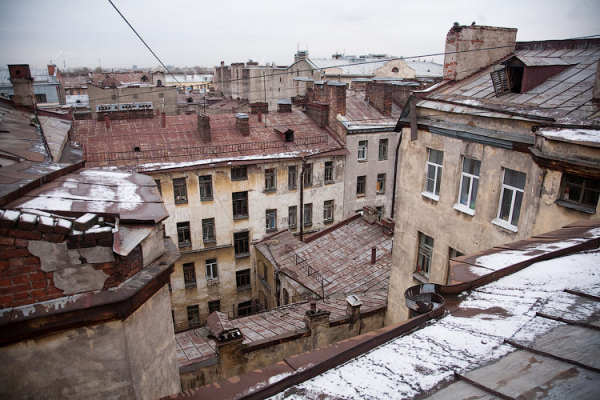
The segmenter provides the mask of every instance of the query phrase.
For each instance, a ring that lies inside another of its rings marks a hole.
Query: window
[[[366,161],[367,159],[367,151],[368,141],[359,141],[358,148],[358,161]]]
[[[590,213],[595,213],[600,195],[600,181],[581,177],[574,175],[564,174],[562,182],[560,198],[557,203],[566,207],[573,208]]]
[[[189,328],[191,328],[196,327],[200,325],[200,318],[199,307],[198,305],[194,305],[192,306],[188,306],[187,309],[188,322]]]
[[[379,142],[379,152],[378,154],[379,160],[387,160],[388,146],[388,139],[380,139]]]
[[[298,226],[297,225],[297,206],[290,206],[288,209],[288,225],[290,228]]]
[[[159,93],[158,96],[160,98],[164,98],[164,93]]]
[[[250,301],[245,301],[247,302],[238,303],[238,316],[241,316],[250,315],[252,310],[252,302]]]
[[[188,202],[187,197],[187,193],[186,178],[177,178],[173,179],[173,183],[174,199],[176,204],[182,204]]]
[[[188,97],[187,99],[187,103],[190,104],[193,102],[193,98],[192,97]]]
[[[272,209],[270,210],[266,210],[266,228],[267,232],[275,231],[277,228],[277,214],[276,209]]]
[[[283,297],[283,305],[288,305],[290,300],[289,292],[284,288],[282,291]]]
[[[142,83],[143,82],[147,82],[148,80],[147,76],[143,75],[141,78]]]
[[[325,162],[324,177],[325,183],[332,183],[334,182],[333,175],[333,162]]]
[[[357,181],[356,192],[357,196],[361,196],[365,195],[366,185],[366,176],[359,176],[357,177]]]
[[[425,190],[423,194],[435,200],[439,200],[439,196],[440,186],[442,175],[443,152],[437,150],[429,149],[428,159],[426,169],[426,181]]]
[[[41,103],[46,103],[47,101],[47,99],[46,94],[35,94],[36,102]]]
[[[249,232],[245,231],[241,232],[234,233],[234,247],[236,258],[248,256],[249,254]]]
[[[247,178],[247,166],[242,166],[240,167],[232,167],[231,170],[231,179],[232,181],[237,180],[246,180]]]
[[[270,169],[265,169],[265,191],[269,192],[273,192],[276,191],[276,171],[275,167]]]
[[[208,259],[205,261],[206,265],[206,278],[209,279],[217,279],[218,277],[218,271],[217,260],[218,259],[214,258],[212,259]]]
[[[377,220],[380,222],[383,217],[384,213],[384,206],[378,206],[377,208],[376,206],[377,216]]]
[[[162,80],[158,79],[157,82],[157,86],[160,87],[162,86]]]
[[[463,162],[459,192],[459,203],[455,208],[461,211],[464,211],[471,215],[474,215],[475,206],[478,189],[478,184],[481,164],[480,161],[465,157]]]
[[[304,167],[303,182],[305,187],[307,187],[312,186],[313,178],[313,171],[312,164],[305,164]]]
[[[112,96],[111,94],[111,100],[115,101],[117,96],[113,94]]]
[[[304,204],[303,209],[303,222],[304,226],[311,226],[312,224],[312,203],[308,203],[310,204]]]
[[[215,300],[217,301],[212,301],[208,302],[208,306],[209,314],[210,314],[216,311],[220,311],[220,300]]]
[[[206,201],[213,200],[212,181],[212,176],[208,175],[204,175],[206,176],[199,176],[199,180],[200,198],[201,201]]]
[[[296,189],[296,187],[298,179],[298,167],[295,165],[290,165],[288,168],[288,188],[292,189]]]
[[[323,214],[323,218],[324,222],[333,222],[333,216],[334,202],[333,200],[329,200],[324,202]]]
[[[383,193],[385,193],[386,179],[386,174],[384,173],[382,174],[378,174],[377,179],[377,192],[378,194]]]
[[[183,247],[191,245],[190,226],[189,222],[183,222],[181,223],[177,223],[178,242],[179,246],[179,247]]]
[[[236,271],[236,281],[237,289],[240,290],[244,290],[249,289],[251,288],[250,275],[250,269],[240,271]]]
[[[161,181],[159,180],[155,180],[156,185],[160,195],[162,196],[162,194]]]
[[[196,280],[195,267],[194,263],[184,263],[183,266],[184,282],[186,287],[191,286],[195,286],[196,284]]]
[[[526,179],[526,174],[516,171],[508,169],[504,169],[502,189],[501,194],[497,218],[493,222],[503,227],[515,232],[517,231],[517,226],[520,214],[520,210],[523,198]]]
[[[430,272],[432,255],[434,242],[434,239],[424,234],[419,232],[419,246],[417,266],[416,272],[428,278]]]
[[[392,70],[393,73],[395,73],[399,72],[399,69],[397,67],[393,67]]]
[[[203,242],[206,243],[216,242],[215,227],[215,223],[214,218],[210,218],[208,219],[203,219],[202,222]]]
[[[233,215],[234,219],[248,218],[248,192],[232,192],[233,210]]]

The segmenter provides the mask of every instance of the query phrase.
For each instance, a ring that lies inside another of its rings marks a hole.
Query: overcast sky
[[[307,49],[312,58],[330,58],[335,51],[356,55],[379,53],[408,57],[443,52],[446,33],[454,22],[518,28],[517,41],[560,39],[600,34],[600,0],[594,0],[374,0],[294,0],[290,1],[252,0],[241,1],[163,0],[112,0],[115,4],[165,64],[183,67],[196,65],[212,67],[220,63],[245,62],[251,59],[260,63],[275,62],[279,65],[291,65],[296,48]],[[26,63],[34,67],[44,67],[51,60],[61,68],[87,67],[94,68],[100,65],[104,68],[156,67],[158,63],[107,0],[0,0],[0,65]]]

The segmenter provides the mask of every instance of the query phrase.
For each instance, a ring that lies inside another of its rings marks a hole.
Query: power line
[[[169,70],[166,66],[159,58],[149,46],[142,38],[129,22],[114,4],[112,0],[108,0],[108,1],[114,8],[128,25],[132,30],[138,37],[142,42],[165,69],[175,80],[179,85],[180,83],[177,79]]]

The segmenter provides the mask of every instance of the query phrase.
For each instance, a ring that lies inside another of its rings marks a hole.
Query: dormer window
[[[162,85],[162,80],[158,79],[160,80],[157,80],[157,86],[161,87]]]
[[[141,81],[143,82],[147,82],[148,81],[148,77],[144,75],[141,77]]]
[[[524,93],[536,87],[544,82],[548,79],[558,74],[571,66],[571,64],[557,57],[516,56],[497,66],[494,71],[490,73],[496,96],[498,97],[506,93]]]

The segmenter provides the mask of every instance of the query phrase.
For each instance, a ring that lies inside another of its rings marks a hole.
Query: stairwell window
[[[305,164],[304,168],[304,172],[303,179],[304,187],[308,187],[312,186],[313,182],[313,168],[312,164]]]
[[[266,210],[266,231],[268,232],[272,232],[277,230],[277,211],[276,209],[272,209],[270,210]]]
[[[440,187],[442,176],[443,154],[444,152],[432,149],[428,149],[428,160],[426,166],[426,176],[425,189],[422,193],[422,195],[437,201],[439,200]]]
[[[358,197],[363,196],[365,195],[366,191],[366,176],[358,176],[357,179],[356,193]]]
[[[382,174],[378,174],[377,179],[377,189],[376,187],[377,194],[381,194],[385,193],[386,181],[386,174],[384,173]]]
[[[275,168],[270,168],[272,169],[265,169],[265,191],[268,192],[275,192],[276,190],[276,178],[277,174]]]
[[[250,269],[240,271],[236,271],[236,282],[237,290],[244,290],[249,289],[251,288],[250,273]]]
[[[190,246],[191,244],[190,226],[189,222],[180,222],[182,223],[177,223],[178,243],[180,248]]]
[[[195,267],[194,263],[184,263],[183,266],[184,282],[186,287],[195,286],[196,286],[196,280]]]
[[[215,243],[216,241],[215,228],[215,222],[214,218],[210,218],[208,219],[204,219],[202,220],[203,242],[206,243]]]
[[[471,215],[475,215],[475,207],[478,190],[478,186],[481,162],[477,160],[465,157],[464,156],[463,161],[460,184],[458,202],[453,208]]]
[[[213,259],[208,259],[205,261],[206,265],[206,277],[207,279],[211,279],[213,280],[218,278],[218,268],[217,259],[215,258]]]
[[[213,200],[212,179],[211,175],[207,175],[203,176],[199,176],[200,199],[202,201],[208,201]]]
[[[293,228],[297,226],[297,206],[290,206],[288,209],[288,226],[289,228]]]
[[[387,160],[388,146],[388,139],[380,139],[379,142],[379,149],[378,156],[380,161],[383,160]]]
[[[248,218],[248,191],[242,192],[236,192],[232,193],[233,211],[233,219],[239,219]]]
[[[248,179],[247,172],[247,166],[242,166],[238,167],[232,167],[231,170],[231,179],[232,181],[241,180],[246,180]]]
[[[497,217],[491,222],[517,233],[517,227],[520,215],[520,212],[523,199],[526,180],[526,174],[516,171],[508,169],[503,169],[503,179]]]
[[[325,162],[324,176],[324,180],[326,184],[332,183],[334,182],[333,175],[333,162]]]
[[[324,223],[330,223],[334,221],[333,213],[334,207],[334,201],[332,200],[324,201],[323,216]]]
[[[293,166],[288,166],[288,188],[291,189],[296,189],[297,187],[297,166],[295,165],[291,165]]]
[[[304,204],[303,211],[303,223],[305,227],[313,225],[312,224],[312,203],[308,203],[310,204]]]
[[[434,239],[420,232],[419,233],[419,242],[418,257],[416,271],[417,273],[422,275],[425,277],[429,277],[431,266],[434,242]]]
[[[247,231],[240,232],[234,233],[234,249],[236,258],[240,258],[249,256],[249,232]]]

